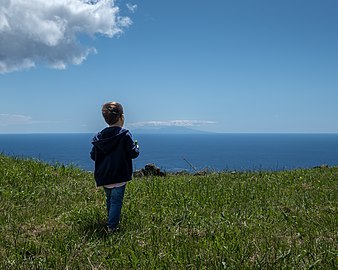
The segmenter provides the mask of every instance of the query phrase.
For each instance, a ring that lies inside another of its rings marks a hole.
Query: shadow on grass
[[[87,222],[80,223],[79,225],[79,229],[86,237],[87,238],[106,238],[109,234],[107,230],[106,221],[104,220],[91,220],[93,221],[87,220]]]
[[[106,239],[108,237],[112,235],[122,234],[126,231],[125,230],[124,228],[119,226],[116,231],[112,232],[108,232],[106,220],[91,220],[93,221],[89,221],[79,224],[79,229],[87,239],[96,238]]]

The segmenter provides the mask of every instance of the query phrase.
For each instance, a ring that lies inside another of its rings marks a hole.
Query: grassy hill
[[[337,243],[338,239],[337,230],[338,168],[329,168],[275,172],[214,173],[202,176],[183,175],[179,176],[136,178],[128,184],[124,203],[120,231],[109,235],[105,231],[106,214],[103,190],[96,188],[91,174],[74,167],[52,166],[36,161],[11,158],[0,155],[0,269],[292,269],[337,269]]]

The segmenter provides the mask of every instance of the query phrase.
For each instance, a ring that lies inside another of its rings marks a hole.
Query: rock
[[[193,174],[195,176],[204,176],[208,174],[208,171],[206,170],[201,170],[203,171],[198,171]]]
[[[178,171],[174,173],[174,175],[181,176],[190,175],[190,173],[189,172],[185,170],[180,170],[182,171]]]
[[[134,177],[154,176],[166,176],[166,173],[160,170],[156,165],[152,164],[148,164],[144,166],[146,167],[142,169],[134,172]]]
[[[133,176],[139,178],[144,177],[144,174],[142,170],[144,169],[140,170],[138,170],[133,173]]]
[[[326,169],[330,167],[326,164],[321,164],[323,165],[313,167],[313,169]]]

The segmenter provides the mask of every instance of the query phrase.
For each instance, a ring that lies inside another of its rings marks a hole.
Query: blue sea
[[[194,134],[176,135],[134,134],[134,139],[138,140],[140,146],[141,154],[134,162],[134,169],[139,169],[152,162],[165,171],[176,171],[185,170],[190,171],[206,169],[217,171],[250,171],[265,170],[276,171],[300,168],[309,168],[324,164],[331,166],[338,166],[338,134]],[[89,156],[91,146],[91,140],[94,134],[0,134],[0,152],[11,156],[35,158],[53,164],[75,165],[85,170],[93,171],[94,165]]]

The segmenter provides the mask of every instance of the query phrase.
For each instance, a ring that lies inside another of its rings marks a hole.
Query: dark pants
[[[126,185],[125,185],[121,187],[111,188],[104,188],[106,195],[106,201],[108,217],[108,228],[112,230],[116,229],[119,223],[123,201]]]

